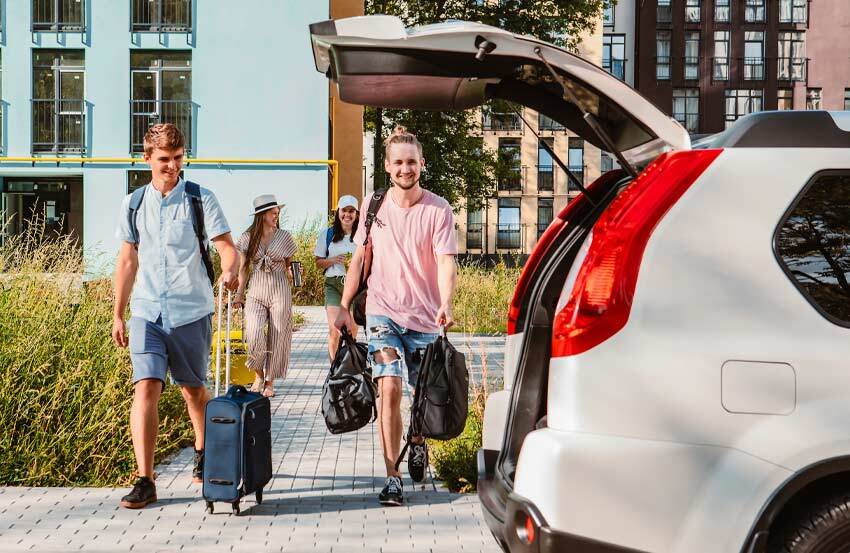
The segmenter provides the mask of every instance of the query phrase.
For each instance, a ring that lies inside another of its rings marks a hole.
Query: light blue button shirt
[[[213,291],[203,263],[192,222],[190,198],[185,191],[184,181],[180,179],[176,187],[165,197],[152,186],[147,186],[136,220],[139,234],[138,269],[130,303],[131,315],[155,322],[161,315],[164,328],[175,328],[201,319],[214,311]],[[206,236],[214,238],[231,231],[214,193],[204,188],[200,188],[204,214]],[[130,195],[126,195],[122,204],[116,235],[119,240],[133,243],[128,218]]]

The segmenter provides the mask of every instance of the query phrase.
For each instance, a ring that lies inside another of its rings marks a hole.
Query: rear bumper
[[[512,553],[550,553],[560,552],[581,553],[642,553],[637,550],[627,548],[555,530],[548,525],[540,512],[532,502],[516,494],[511,494],[507,500],[506,523],[504,527],[507,549]],[[534,541],[529,544],[526,522],[530,518],[533,524],[534,532]]]
[[[498,457],[499,450],[478,449],[477,458],[477,492],[482,506],[482,510],[486,524],[497,541],[504,549],[505,545],[504,536],[504,524],[508,491],[501,480],[495,478],[495,468]]]

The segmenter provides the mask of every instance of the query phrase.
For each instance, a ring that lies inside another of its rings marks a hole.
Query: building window
[[[657,19],[657,23],[671,23],[672,19],[672,15],[671,0],[657,0],[657,8],[656,13]]]
[[[575,180],[584,185],[584,140],[579,138],[570,137],[568,141],[568,168]],[[568,186],[568,192],[577,192],[581,190],[574,184],[574,180],[570,179]]]
[[[686,0],[685,5],[685,22],[700,22],[701,1],[699,0]]]
[[[745,80],[762,80],[765,78],[764,47],[764,32],[760,31],[745,31],[744,56],[744,76]]]
[[[847,172],[829,171],[817,175],[812,183],[806,187],[777,232],[775,244],[777,255],[787,275],[806,298],[818,311],[832,321],[850,327],[850,232],[850,226],[846,225],[850,218],[850,176]]]
[[[819,110],[823,109],[822,104],[822,89],[818,88],[810,88],[807,90],[806,101],[806,110]]]
[[[730,16],[730,0],[715,0],[714,15],[715,22],[729,22]]]
[[[192,134],[193,120],[193,106],[191,100],[191,52],[169,51],[132,51],[130,63],[131,67],[131,143],[131,152],[138,153],[143,151],[143,139],[147,130],[151,125],[159,123],[173,123],[181,130],[186,138],[186,151],[191,154],[193,146]]]
[[[745,22],[765,22],[765,0],[745,0]]]
[[[603,7],[603,27],[613,27],[615,24],[615,17],[614,6],[612,5],[610,0],[605,0]]]
[[[613,170],[613,158],[606,152],[602,151],[600,159],[600,169],[603,174],[609,171]]]
[[[729,76],[729,31],[714,31],[714,38],[713,76],[714,80],[728,80]]]
[[[685,89],[673,89],[673,117],[683,125],[687,129],[689,133],[695,133],[698,131],[699,111],[699,89],[695,88],[689,88]]]
[[[778,32],[779,41],[778,50],[778,79],[785,80],[802,81],[806,79],[806,69],[807,61],[805,55],[805,33],[801,31],[795,31],[791,32]]]
[[[799,23],[803,24],[807,23],[808,13],[808,0],[779,0],[779,19],[780,23]]]
[[[777,92],[777,110],[793,110],[793,89],[789,88],[779,88]]]
[[[657,31],[656,36],[656,78],[659,80],[670,80],[670,39],[671,33],[668,31]]]
[[[521,119],[517,113],[517,109],[522,109],[514,104],[503,100],[492,100],[482,111],[482,128],[486,131],[517,131],[522,129]]]
[[[625,80],[625,35],[619,34],[603,34],[602,68],[621,80]]]
[[[725,90],[725,125],[727,128],[742,116],[762,110],[763,90],[736,89]]]
[[[192,27],[191,15],[192,9],[191,0],[132,0],[132,32],[189,32]]]
[[[550,153],[544,148],[542,144],[539,144],[538,149],[537,181],[538,191],[541,192],[545,191],[552,192],[554,189],[554,170],[553,159]],[[543,138],[540,142],[546,141],[547,145],[552,149],[555,142],[550,138]]]
[[[554,215],[553,208],[553,198],[538,198],[537,225],[537,240],[542,235],[551,223]]]
[[[32,149],[34,153],[81,153],[85,152],[84,50],[33,50],[32,121]]]
[[[496,248],[501,249],[521,249],[521,229],[520,206],[521,200],[518,198],[498,198],[498,215]]]
[[[32,0],[32,31],[85,31],[85,0]]]
[[[684,69],[684,79],[689,80],[695,80],[699,78],[699,62],[700,34],[698,31],[687,31],[685,34],[685,46]]]
[[[481,208],[475,210],[467,210],[467,217],[466,245],[467,249],[482,249],[483,245],[484,226],[483,223],[483,209]]]
[[[850,88],[845,88],[844,95],[844,110],[846,111],[850,111]]]
[[[561,131],[565,130],[564,125],[539,112],[538,117],[538,127],[539,131]]]
[[[517,138],[499,138],[499,155],[503,163],[507,164],[507,173],[499,179],[498,187],[500,191],[520,191],[522,187],[521,170],[521,140]]]

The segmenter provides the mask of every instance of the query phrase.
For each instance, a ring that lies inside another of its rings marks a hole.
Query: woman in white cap
[[[346,195],[340,197],[335,211],[333,224],[324,232],[319,233],[314,253],[318,267],[324,270],[325,278],[325,303],[328,320],[329,336],[329,355],[332,360],[336,353],[339,342],[339,333],[335,328],[334,323],[339,312],[347,264],[356,249],[356,245],[353,241],[353,236],[357,229],[359,219],[358,212],[358,201],[354,196]],[[358,329],[354,328],[351,333],[356,337]]]
[[[296,251],[296,243],[288,232],[279,228],[280,205],[274,195],[266,194],[254,198],[254,219],[249,229],[240,236],[235,247],[243,254],[239,275],[239,287],[233,304],[237,306],[244,305],[245,328],[248,355],[247,366],[257,374],[252,390],[262,392],[265,397],[274,397],[274,381],[285,376],[291,352],[292,320],[292,304],[289,278],[291,258]]]

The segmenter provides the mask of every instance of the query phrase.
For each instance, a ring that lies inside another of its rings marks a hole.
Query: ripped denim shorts
[[[402,360],[407,369],[408,382],[411,387],[415,386],[425,348],[437,338],[438,334],[421,332],[402,327],[386,316],[374,315],[367,315],[366,328],[368,343],[369,358],[372,368],[372,375],[375,379],[386,376],[403,377]],[[375,363],[373,355],[377,352],[388,348],[395,351],[399,358],[389,363]]]

